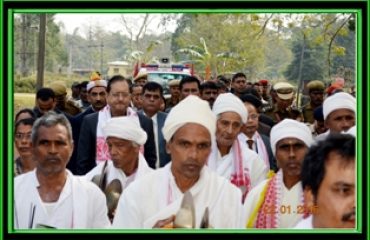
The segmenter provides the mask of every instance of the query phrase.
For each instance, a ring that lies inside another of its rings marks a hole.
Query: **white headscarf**
[[[147,139],[147,135],[146,132],[142,129],[138,122],[134,117],[126,116],[124,117],[115,117],[108,120],[105,126],[103,126],[103,132],[106,138],[107,137],[115,137],[127,140],[132,141],[140,145],[146,144],[145,143]]]
[[[242,101],[232,93],[223,93],[218,96],[214,103],[213,107],[213,111],[216,116],[222,113],[227,112],[235,112],[239,114],[244,124],[247,122],[248,117],[248,113]]]
[[[105,87],[106,89],[107,85],[107,81],[105,80],[103,80],[99,79],[101,80],[96,80],[90,81],[87,85],[86,90],[87,88],[87,92],[89,92],[89,90],[95,87]]]
[[[356,99],[351,95],[347,93],[343,92],[339,92],[325,99],[323,103],[323,110],[324,120],[326,120],[327,116],[332,112],[339,109],[348,109],[353,111],[356,112]]]
[[[310,147],[313,142],[312,134],[308,126],[303,123],[297,121],[292,119],[284,119],[284,120],[275,125],[271,130],[270,135],[270,141],[272,150],[275,156],[276,152],[276,146],[277,142],[285,138],[296,138],[302,141],[306,144],[307,147]]]
[[[168,115],[165,121],[163,129],[162,128],[163,136],[168,143],[172,137],[178,129],[188,123],[196,123],[201,125],[205,127],[209,131],[212,138],[214,138],[216,126],[216,118],[212,112],[207,101],[202,100],[198,97],[193,95],[189,95],[175,106],[171,110]]]

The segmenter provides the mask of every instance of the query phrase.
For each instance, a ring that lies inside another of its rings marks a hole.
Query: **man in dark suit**
[[[259,124],[259,114],[258,110],[262,103],[258,98],[251,94],[245,94],[240,97],[248,111],[248,120],[246,124],[242,128],[241,132],[238,136],[239,140],[247,142],[250,149],[258,153],[262,160],[269,166],[270,170],[277,171],[277,167],[271,147],[269,137],[263,134],[261,134],[257,131]]]
[[[107,90],[107,105],[101,111],[85,116],[82,123],[78,146],[77,157],[77,174],[84,175],[95,166],[97,162],[106,160],[110,158],[103,134],[102,133],[102,127],[109,118],[121,116],[129,116],[136,117],[140,123],[140,125],[148,135],[148,139],[144,145],[144,156],[150,167],[155,168],[156,156],[152,121],[140,113],[136,113],[133,109],[129,107],[130,101],[129,81],[120,75],[115,75],[108,81]]]
[[[162,131],[167,114],[160,111],[161,100],[163,96],[163,89],[161,85],[155,82],[149,82],[144,85],[142,93],[143,105],[143,109],[139,112],[141,112],[146,116],[152,119],[153,123],[153,130],[155,138],[156,150],[157,156],[157,160],[155,166],[157,168],[162,167],[168,163],[171,159],[170,155],[166,152],[166,143]]]

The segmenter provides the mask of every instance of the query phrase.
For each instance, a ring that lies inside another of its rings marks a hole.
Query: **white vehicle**
[[[140,67],[138,75],[147,74],[148,81],[154,81],[160,84],[163,88],[163,93],[166,98],[169,97],[170,91],[169,93],[169,88],[168,83],[172,80],[176,79],[180,80],[187,76],[191,76],[191,67],[188,65],[177,64],[173,64],[169,63],[169,58],[161,58],[161,64],[144,64]]]

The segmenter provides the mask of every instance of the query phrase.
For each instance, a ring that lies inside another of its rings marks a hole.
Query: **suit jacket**
[[[257,132],[258,130],[258,133],[265,135],[267,137],[271,136],[270,135],[271,127],[268,125],[260,121],[258,127]]]
[[[277,166],[276,161],[275,159],[272,151],[269,137],[265,136],[267,135],[260,134],[261,137],[265,145],[266,149],[267,152],[269,156],[270,170],[274,170],[274,172],[277,172]]]
[[[70,120],[72,128],[74,147],[71,158],[67,165],[67,167],[73,174],[77,174],[77,154],[78,144],[80,132],[81,125],[84,117],[95,112],[91,106],[91,104],[86,110],[77,115],[72,117]]]
[[[166,142],[163,135],[162,130],[166,118],[168,114],[163,112],[158,112],[157,114],[158,132],[158,137],[157,142],[158,140],[159,158],[160,163],[159,166],[161,167],[165,166],[167,163],[171,161],[171,157],[166,151]]]
[[[78,145],[77,155],[76,170],[78,175],[84,175],[96,166],[96,141],[98,118],[98,112],[96,112],[85,116],[82,122]],[[152,120],[148,118],[141,113],[138,113],[139,121],[142,128],[147,134],[148,137],[146,142],[144,145],[144,156],[148,164],[151,168],[155,168],[156,155],[154,139],[153,126]]]

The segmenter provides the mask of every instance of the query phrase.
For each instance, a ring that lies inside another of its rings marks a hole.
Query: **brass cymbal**
[[[114,212],[117,206],[120,196],[122,192],[122,186],[121,182],[117,179],[113,179],[108,185],[105,190],[106,199],[107,199],[108,214],[112,219],[114,214]]]

